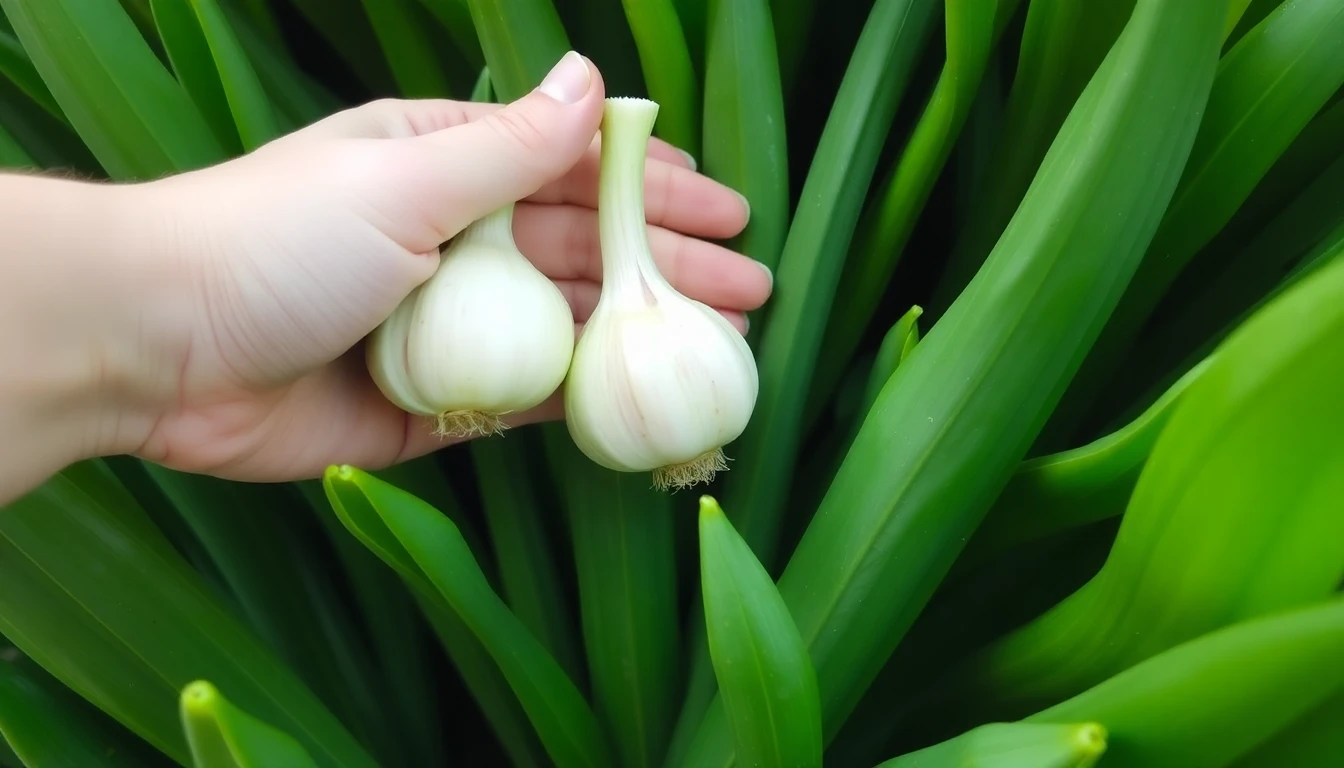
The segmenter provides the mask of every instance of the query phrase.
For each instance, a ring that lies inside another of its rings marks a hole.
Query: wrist
[[[0,439],[10,462],[6,475],[31,486],[71,462],[97,456],[133,452],[152,429],[156,403],[170,396],[174,383],[173,329],[187,326],[174,320],[175,304],[183,298],[181,260],[174,254],[171,206],[165,209],[153,184],[113,185],[29,176],[4,175],[0,177],[0,216],[5,217],[5,257],[0,263],[5,301],[0,303],[0,354],[17,363],[0,372],[0,391],[8,401],[0,415],[8,434]]]

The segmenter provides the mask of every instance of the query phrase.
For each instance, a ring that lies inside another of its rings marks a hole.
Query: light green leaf
[[[1101,759],[1107,749],[1107,732],[1099,723],[1064,724],[1008,723],[991,723],[980,726],[949,740],[883,762],[876,768],[963,768],[969,766],[976,768],[1090,768]]]
[[[180,695],[180,708],[183,727],[192,752],[194,768],[268,768],[272,766],[290,768],[316,768],[316,764],[300,744],[290,736],[235,706],[207,681],[195,681],[185,686]]]

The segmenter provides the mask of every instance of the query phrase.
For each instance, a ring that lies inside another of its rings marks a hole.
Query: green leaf
[[[999,712],[1032,708],[1071,695],[1169,647],[1236,621],[1317,601],[1336,591],[1344,575],[1344,520],[1337,501],[1344,492],[1344,444],[1338,440],[1344,417],[1335,406],[1344,356],[1338,337],[1344,330],[1344,261],[1322,269],[1260,310],[1220,347],[1206,370],[1187,389],[1157,441],[1139,479],[1108,559],[1096,576],[1048,612],[995,643],[969,665],[979,701]]]
[[[66,119],[37,71],[29,60],[26,52],[11,32],[0,31],[0,74],[7,78],[51,116],[65,123]]]
[[[571,47],[561,20],[551,0],[466,0],[480,41],[486,64],[490,70],[494,90],[501,103],[509,103],[525,95],[538,85],[550,70]]]
[[[157,531],[134,500],[99,461],[74,464],[0,513],[0,632],[62,682],[173,759],[185,765],[190,757],[176,711],[178,691],[192,680],[208,678],[227,690],[236,703],[295,736],[321,766],[373,767],[375,763],[318,699],[226,608]]]
[[[402,95],[407,98],[449,98],[450,89],[426,29],[419,24],[415,0],[363,0],[363,6],[369,22],[377,37]]]
[[[746,766],[820,766],[822,762],[821,718],[816,676],[802,639],[771,578],[725,516],[713,497],[701,496],[699,518],[702,587],[710,652],[724,705],[734,733],[737,763]]]
[[[847,363],[873,313],[878,308],[903,253],[974,103],[991,51],[998,0],[947,0],[945,7],[946,60],[930,98],[873,206],[866,211],[852,258],[846,259],[837,292],[844,300],[834,306],[822,346],[823,353],[817,369],[820,375],[812,397],[828,396],[839,377],[835,375]]]
[[[1133,12],[1135,0],[1029,0],[1021,44],[1002,125],[993,152],[993,161],[969,208],[974,212],[966,227],[958,232],[949,262],[930,302],[931,315],[939,317],[974,276],[1014,215],[1064,121]]]
[[[1275,161],[1344,81],[1344,6],[1335,0],[1297,0],[1282,5],[1251,31],[1222,59],[1200,130],[1179,185],[1139,270],[1135,273],[1124,296],[1054,414],[1041,446],[1070,441],[1077,416],[1093,403],[1095,397],[1164,294],[1191,259],[1227,223]]]
[[[18,37],[67,119],[114,180],[140,180],[205,166],[223,160],[228,156],[187,94],[163,66],[116,0],[0,0],[0,4],[14,26]]]
[[[453,39],[456,49],[472,68],[481,68],[485,61],[468,6],[467,0],[418,0],[445,29]]]
[[[594,705],[615,746],[621,765],[658,766],[665,755],[676,706],[680,650],[672,497],[651,488],[647,475],[609,471],[593,463],[575,447],[564,430],[547,431],[550,465],[567,478],[562,487],[573,545],[585,649]]]
[[[207,681],[195,681],[185,686],[180,695],[181,720],[192,752],[194,768],[265,768],[269,766],[285,766],[289,768],[316,768],[316,764],[300,744],[288,734],[256,718],[235,706]]]
[[[709,0],[703,114],[703,173],[742,194],[750,205],[750,219],[735,248],[773,270],[779,262],[789,224],[788,159],[783,96],[768,0]]]
[[[816,0],[771,0],[771,9],[774,26],[774,35],[777,43],[779,66],[783,91],[786,95],[792,92],[796,85],[798,70],[809,58],[809,34],[815,30]]]
[[[0,745],[10,744],[15,766],[72,766],[95,765],[107,768],[142,768],[171,765],[170,761],[85,701],[0,638]],[[0,765],[4,764],[4,757],[0,755]]]
[[[1226,0],[1140,0],[1130,21],[1063,125],[1024,201],[985,266],[884,387],[827,494],[779,580],[779,590],[799,626],[817,671],[826,734],[835,732],[903,636],[1009,478],[1122,291],[1157,226],[1193,140],[1215,71]],[[731,757],[720,710],[706,721],[700,749],[691,755],[695,765],[723,766]],[[783,464],[769,481],[783,485]],[[757,410],[756,423],[777,415]]]
[[[190,0],[149,0],[155,23],[176,76],[208,123],[215,137],[230,155],[242,154],[242,146],[229,107],[228,101],[208,43],[195,14]]]
[[[622,0],[626,18],[637,46],[643,74],[650,98],[660,104],[656,135],[695,157],[699,154],[700,136],[700,90],[679,16],[672,0]]]
[[[1078,448],[1025,461],[1017,469],[958,560],[958,566],[979,561],[1005,549],[1123,513],[1150,452],[1182,396],[1208,367],[1208,359],[1191,369],[1135,419],[1118,430]]]
[[[384,57],[377,37],[361,7],[361,0],[290,0],[309,24],[328,43],[332,50],[350,69],[361,85],[374,95],[393,95],[396,84],[388,62]]]
[[[1200,636],[1130,668],[1080,694],[1025,719],[1029,723],[1101,722],[1112,736],[1104,765],[1119,768],[1186,768],[1193,765],[1223,766],[1229,763],[1344,688],[1344,664],[1340,664],[1340,649],[1344,647],[1344,598],[1338,597],[1250,620]]]
[[[544,509],[533,485],[516,481],[516,473],[531,459],[520,449],[524,436],[510,436],[509,440],[472,440],[469,446],[476,472],[494,551],[500,568],[503,594],[511,609],[523,624],[556,658],[568,675],[578,680],[583,673],[571,628],[571,621],[563,593],[561,572],[550,549]]]
[[[205,113],[223,112],[218,118],[224,121],[217,129],[241,138],[243,151],[249,152],[278,136],[280,129],[273,106],[239,39],[217,0],[152,0],[156,15],[161,14],[160,30],[171,55],[175,50],[172,39],[181,39],[176,49],[184,65],[193,64],[185,70],[179,69],[180,76]],[[167,29],[175,32],[171,39]],[[224,103],[216,103],[221,95]],[[206,102],[212,103],[207,111]]]
[[[250,19],[230,4],[220,6],[237,36],[239,43],[246,52],[253,69],[275,108],[280,132],[288,132],[304,126],[340,108],[338,100],[322,86],[316,83],[294,64],[283,48],[271,46]]]
[[[418,498],[355,468],[332,466],[325,472],[324,483],[334,506],[347,527],[389,563],[404,568],[420,589],[431,586],[437,598],[466,624],[490,654],[516,694],[552,760],[562,768],[573,765],[600,766],[611,764],[595,715],[557,663],[528,632],[493,591],[461,534],[447,517]],[[355,494],[363,497],[374,516],[349,517],[352,509],[339,502],[343,497]]]
[[[484,103],[490,103],[493,99],[493,90],[488,67],[482,67],[481,71],[475,84],[471,96],[471,100],[475,102]]]
[[[961,768],[968,765],[977,768],[1090,768],[1101,759],[1107,749],[1107,731],[1098,723],[1086,722],[1077,724],[997,723],[982,725],[949,740],[883,762],[876,768]]]

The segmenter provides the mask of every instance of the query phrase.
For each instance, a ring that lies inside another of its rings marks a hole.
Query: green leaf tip
[[[180,701],[183,708],[194,712],[201,713],[209,712],[217,705],[219,698],[219,691],[213,684],[204,680],[197,680],[188,684],[181,690]]]
[[[1087,722],[1079,725],[1072,734],[1072,742],[1076,749],[1075,754],[1081,759],[1086,759],[1079,765],[1088,766],[1093,764],[1107,751],[1109,732],[1100,722]]]
[[[336,465],[334,464],[327,467],[323,474],[323,479],[324,483],[342,482],[349,483],[357,482],[358,478],[362,473],[359,469],[347,464]]]
[[[699,512],[702,520],[707,520],[723,516],[723,511],[715,498],[709,495],[702,495],[699,500]]]

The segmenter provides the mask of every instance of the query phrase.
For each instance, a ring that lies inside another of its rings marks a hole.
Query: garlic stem
[[[602,254],[603,282],[612,286],[613,290],[603,290],[601,301],[623,298],[656,302],[653,286],[670,288],[654,263],[648,241],[644,187],[647,144],[659,111],[659,105],[653,101],[635,98],[612,97],[607,99],[601,126],[601,168],[599,176],[599,234]]]

